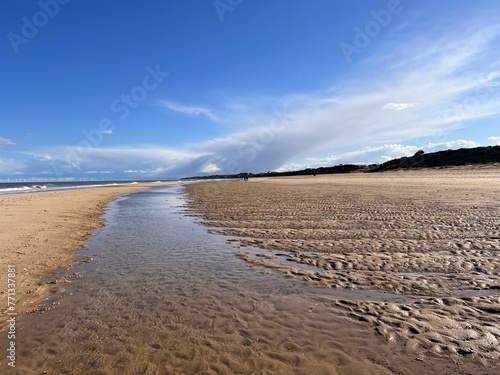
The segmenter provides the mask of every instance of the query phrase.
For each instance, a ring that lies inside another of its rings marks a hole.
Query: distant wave
[[[22,191],[31,190],[34,188],[27,186],[21,186],[23,187],[6,188],[0,188],[0,192],[17,191]]]

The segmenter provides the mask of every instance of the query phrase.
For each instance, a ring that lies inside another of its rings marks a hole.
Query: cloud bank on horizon
[[[347,163],[371,164],[413,154],[420,149],[429,152],[455,148],[500,144],[500,135],[497,124],[500,112],[500,29],[491,9],[464,12],[469,5],[459,2],[460,9],[445,27],[443,19],[416,4],[401,1],[387,24],[374,29],[373,3],[366,2],[360,16],[343,25],[346,41],[358,51],[347,59],[341,47],[330,45],[339,61],[332,66],[328,78],[317,77],[324,83],[304,90],[302,85],[274,85],[272,89],[221,85],[215,80],[200,85],[201,94],[189,96],[172,89],[150,89],[153,81],[143,77],[116,100],[131,113],[122,119],[112,110],[113,119],[106,126],[94,121],[94,127],[77,125],[51,129],[71,133],[67,138],[37,142],[37,117],[18,116],[25,122],[33,121],[16,133],[15,127],[2,126],[0,130],[0,179],[30,178],[135,179],[175,178],[201,174],[278,171]],[[233,21],[243,18],[252,5],[240,6],[231,16]],[[314,72],[315,56],[310,56],[301,62]],[[122,136],[133,125],[137,135]],[[182,77],[182,71],[171,71],[167,81],[176,75]],[[57,106],[49,119],[57,123]],[[16,64],[24,66],[23,57],[15,56]],[[452,7],[455,2],[443,2],[443,7]],[[364,45],[360,41],[359,31],[365,35]],[[251,52],[259,59],[259,47]],[[186,70],[198,68],[195,62]],[[2,119],[13,121],[13,114]],[[34,39],[30,44],[43,43]],[[225,23],[215,26],[224,29]]]

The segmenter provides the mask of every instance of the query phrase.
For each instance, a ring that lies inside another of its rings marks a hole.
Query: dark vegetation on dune
[[[380,172],[407,169],[432,168],[439,168],[469,165],[500,163],[500,146],[486,146],[488,147],[464,148],[456,150],[449,150],[430,153],[426,153],[421,150],[417,152],[411,157],[403,157],[395,159],[379,164],[365,165],[343,164],[329,167],[309,168],[295,171],[279,172],[255,173],[246,173],[189,177],[183,179],[201,179],[242,178],[246,175],[249,177],[262,177],[285,176],[332,174],[342,173],[363,172]]]
[[[427,154],[422,151],[419,151],[411,157],[405,157],[394,159],[369,169],[369,172],[375,172],[402,169],[429,168],[470,165],[479,164],[497,163],[500,162],[500,146],[488,146],[475,148],[441,151]]]

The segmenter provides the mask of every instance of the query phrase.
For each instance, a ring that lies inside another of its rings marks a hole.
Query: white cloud
[[[218,118],[210,109],[198,106],[185,105],[177,103],[167,100],[163,100],[159,102],[159,106],[160,106],[166,109],[185,114],[191,116],[203,116],[213,121],[218,121]]]
[[[104,130],[100,132],[103,134],[106,135],[111,135],[113,134],[113,130]]]
[[[491,141],[491,144],[496,145],[500,145],[500,136],[491,136],[493,137],[490,137],[487,139]]]
[[[422,149],[427,152],[433,152],[451,149],[468,148],[480,147],[481,145],[473,141],[469,140],[464,140],[459,140],[444,142],[429,143],[423,146]]]
[[[49,161],[53,159],[53,157],[49,154],[46,153],[46,154],[39,155],[37,156],[40,161]]]
[[[383,107],[384,110],[392,110],[399,111],[411,108],[416,106],[420,103],[393,103],[392,102],[385,104]]]
[[[215,173],[220,171],[221,170],[216,164],[212,163],[209,163],[207,164],[201,168],[201,172],[206,173]]]

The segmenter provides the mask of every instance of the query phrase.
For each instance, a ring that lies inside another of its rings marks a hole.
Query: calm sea
[[[131,180],[123,180],[119,181],[76,181],[54,182],[8,182],[0,183],[0,194],[17,193],[52,190],[60,190],[97,187],[134,184],[167,182],[168,180],[163,181],[151,180],[141,180],[137,181]]]

